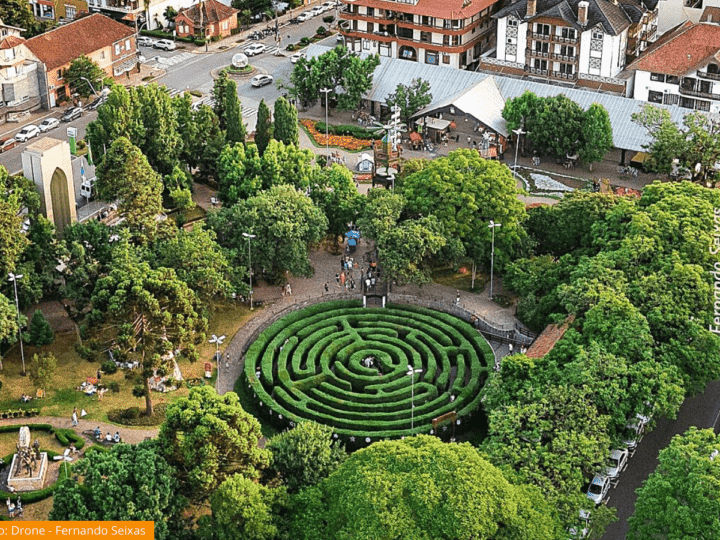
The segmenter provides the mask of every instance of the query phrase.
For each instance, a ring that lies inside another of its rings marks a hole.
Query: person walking
[[[288,282],[286,285],[286,292],[287,296],[292,296],[292,291],[290,283]]]
[[[460,292],[461,291],[457,290],[457,295],[455,301],[455,305],[459,305],[460,301]]]
[[[75,407],[72,414],[72,426],[75,427],[78,425],[78,419],[77,408]]]
[[[329,293],[329,284],[327,281],[324,286],[324,290],[326,294]]]
[[[340,277],[339,273],[336,273],[336,286],[339,287],[340,287]]]

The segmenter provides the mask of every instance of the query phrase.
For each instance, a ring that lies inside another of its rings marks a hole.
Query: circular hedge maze
[[[337,434],[373,440],[430,431],[433,418],[455,411],[458,419],[473,412],[480,406],[481,392],[494,359],[492,349],[482,336],[469,324],[448,314],[414,306],[390,305],[385,308],[362,308],[358,301],[336,301],[311,306],[288,315],[268,327],[248,349],[245,359],[245,377],[262,409],[282,428],[298,420],[312,420],[334,427]],[[414,400],[411,395],[410,367],[423,370],[414,375]],[[414,403],[414,429],[411,431],[411,398]]]

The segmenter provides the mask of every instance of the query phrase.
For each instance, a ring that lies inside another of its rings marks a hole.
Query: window
[[[105,52],[103,49],[100,53],[100,59],[103,60],[105,59]]]
[[[710,102],[708,101],[700,100],[696,100],[695,104],[695,108],[702,111],[706,111],[709,112],[710,108]]]
[[[426,51],[425,59],[427,64],[438,65],[438,53],[433,51]]]
[[[603,33],[594,31],[593,33],[592,31],[592,39],[601,40],[603,39]]]
[[[365,50],[369,50],[370,48],[370,40],[364,39],[363,40],[363,49]]]
[[[369,22],[366,24],[367,28],[367,33],[368,31],[370,33],[374,31],[374,23],[370,22]]]
[[[663,74],[655,73],[651,73],[649,78],[653,81],[660,82],[665,82],[665,75]]]
[[[77,14],[76,7],[71,5],[66,4],[65,7],[65,17],[69,19],[73,19],[75,18]]]
[[[431,35],[429,32],[421,31],[420,34],[420,41],[429,43],[431,39]]]
[[[679,102],[679,96],[676,94],[665,93],[667,94],[664,94],[663,103],[667,105],[677,105]]]
[[[675,76],[667,75],[666,78],[665,82],[669,84],[680,84],[680,80],[679,77]]]
[[[575,48],[571,46],[566,46],[564,45],[560,47],[560,55],[562,56],[566,56],[571,57],[575,56]]]
[[[430,23],[430,17],[426,16],[422,16],[421,23],[423,25],[429,25]]]
[[[679,106],[685,108],[694,109],[695,107],[695,100],[693,99],[688,98],[684,97],[680,97]]]
[[[369,7],[367,9],[367,15],[370,16],[374,16],[374,9],[375,8]]]
[[[518,20],[513,18],[509,18],[507,22],[507,25],[510,27],[517,27],[518,25]]]
[[[653,103],[662,103],[663,101],[663,93],[661,92],[654,91],[650,90],[648,96],[648,102]]]
[[[546,71],[547,69],[547,62],[546,60],[534,59],[533,63],[533,67],[538,70],[541,70]]]
[[[446,46],[450,46],[450,45],[451,39],[450,41],[451,36],[447,35],[443,35],[443,45]]]
[[[391,55],[391,48],[390,44],[386,43],[380,43],[379,46],[379,53],[381,56],[390,57]]]
[[[569,39],[575,39],[576,37],[576,33],[575,29],[571,28],[562,28],[561,35],[561,37]]]
[[[536,32],[537,34],[546,35],[550,36],[550,26],[546,24],[536,24]]]
[[[119,44],[115,44],[115,55],[119,55],[120,53],[120,46]]]
[[[452,20],[446,20],[443,20],[443,28],[446,29],[451,29],[452,27]]]
[[[131,42],[128,38],[125,42],[125,50],[130,51],[131,47]]]
[[[546,56],[549,52],[549,44],[538,41],[535,42],[535,52],[538,54],[546,54]]]
[[[560,73],[565,74],[569,74],[567,75],[573,74],[574,70],[574,65],[572,64],[561,63],[560,66]]]
[[[447,54],[443,54],[443,63],[445,64],[449,64],[450,62],[450,56]]]
[[[13,48],[8,48],[10,49],[6,49],[5,54],[7,60],[11,60],[15,58],[16,56],[15,49]]]
[[[459,29],[464,27],[464,20],[460,19],[462,20],[454,20],[452,21],[452,25],[454,29]]]

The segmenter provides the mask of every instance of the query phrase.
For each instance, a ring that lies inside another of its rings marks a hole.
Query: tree
[[[125,218],[130,229],[136,237],[145,240],[153,240],[157,227],[156,217],[162,210],[162,196],[163,186],[161,178],[150,166],[142,152],[127,139],[122,136],[114,142],[105,158],[96,170],[98,197],[106,201],[118,201],[118,211]]]
[[[581,139],[583,142],[579,150],[580,159],[585,163],[589,163],[591,172],[593,163],[602,161],[604,157],[613,147],[612,128],[607,110],[601,105],[597,103],[593,103],[584,113],[581,126]]]
[[[7,297],[0,293],[0,343],[11,344],[17,341],[18,330],[17,319],[17,313],[14,302],[10,301]],[[0,355],[0,369],[3,369],[2,359],[2,355]]]
[[[507,130],[512,131],[522,127],[526,132],[532,130],[536,125],[538,116],[542,110],[544,99],[539,97],[531,91],[526,91],[520,96],[507,100],[504,107],[502,114],[507,123]]]
[[[274,117],[273,136],[276,140],[285,144],[299,146],[299,135],[298,116],[297,109],[283,97],[279,97],[275,102],[274,107]]]
[[[378,241],[379,258],[383,261],[383,269],[390,280],[402,284],[410,283],[421,284],[432,281],[430,274],[431,263],[434,256],[446,245],[447,241],[443,233],[443,227],[434,215],[417,219],[404,221],[384,233]]]
[[[102,89],[105,73],[97,64],[85,55],[82,55],[71,61],[70,65],[63,73],[63,78],[70,88],[73,93],[77,93],[84,98],[97,93]]]
[[[327,230],[327,219],[319,208],[314,205],[310,199],[290,186],[282,185],[273,187],[268,190],[246,200],[240,201],[231,208],[224,208],[217,212],[209,214],[208,223],[217,234],[219,243],[236,254],[236,264],[249,267],[247,240],[240,234],[244,232],[257,235],[251,245],[253,268],[257,276],[259,269],[263,269],[273,279],[281,279],[287,271],[295,275],[309,275],[312,271],[308,258],[309,245],[319,241]]]
[[[492,232],[487,226],[491,219],[503,225],[495,233],[495,264],[504,265],[525,236],[521,224],[525,217],[524,205],[517,199],[518,192],[515,182],[508,168],[496,162],[484,160],[478,153],[467,149],[452,151],[449,156],[433,160],[426,168],[406,178],[401,191],[407,201],[407,211],[414,216],[435,216],[443,228],[446,238],[456,237],[462,242],[466,253],[473,261],[489,264]]]
[[[391,109],[396,105],[400,107],[400,117],[403,123],[409,124],[411,117],[417,112],[432,102],[432,95],[430,91],[430,83],[420,78],[412,80],[408,86],[401,83],[397,86],[394,94],[390,94],[386,99],[386,106]]]
[[[178,278],[182,280],[203,300],[207,302],[216,297],[229,298],[235,289],[233,283],[239,281],[244,272],[239,272],[232,268],[225,254],[215,240],[216,236],[214,232],[206,229],[201,225],[195,225],[190,230],[180,229],[170,238],[159,241],[153,248],[155,256],[151,262],[155,268],[162,267],[174,269]],[[238,278],[234,277],[237,272]]]
[[[332,439],[333,428],[309,421],[300,423],[292,429],[274,436],[268,443],[267,447],[272,454],[272,468],[279,473],[289,493],[294,493],[311,486],[317,485],[337,469],[348,456],[342,446]]]
[[[230,80],[226,70],[221,70],[214,82],[212,91],[213,101],[213,110],[219,121],[220,129],[225,130],[227,129],[226,106],[227,100],[226,98],[227,94],[226,89]]]
[[[203,538],[211,538],[215,540],[273,540],[278,537],[278,529],[274,509],[284,498],[284,489],[270,489],[240,475],[236,474],[226,479],[210,497],[212,512],[212,518],[201,526],[204,530]]]
[[[155,84],[131,87],[135,92],[131,92],[142,121],[145,135],[135,143],[141,150],[154,170],[163,175],[169,175],[179,163],[179,156],[183,148],[182,138],[178,130],[178,121],[176,115],[176,109],[166,87]]]
[[[581,138],[584,113],[580,106],[562,94],[544,98],[542,108],[532,128],[528,127],[527,139],[533,143],[533,148],[543,155],[549,155],[563,160],[567,155],[574,155],[582,148],[583,142]]]
[[[389,231],[396,226],[399,219],[405,207],[407,200],[400,194],[389,190],[381,189],[373,189],[368,192],[366,204],[358,221],[358,225],[364,236],[377,242]]]
[[[164,18],[169,22],[174,22],[175,18],[178,14],[177,10],[175,8],[171,6],[167,6],[163,13]]]
[[[47,352],[42,354],[34,354],[28,370],[30,378],[35,386],[44,390],[49,386],[55,373],[57,366],[57,361],[55,357],[52,353]]]
[[[53,24],[52,21],[44,22],[40,22],[35,19],[29,4],[21,0],[4,0],[0,6],[0,19],[4,24],[20,28],[24,30],[22,34],[24,38],[30,38],[43,32]]]
[[[258,110],[256,127],[255,142],[258,148],[259,155],[263,156],[264,152],[273,136],[273,130],[272,115],[269,108],[263,99],[260,103]]]
[[[338,164],[333,164],[332,166],[323,168],[317,167],[313,170],[313,178],[310,183],[310,196],[317,206],[322,209],[328,220],[328,232],[336,237],[344,234],[347,230],[348,223],[356,222],[365,198],[357,191],[352,174],[347,168]]]
[[[692,426],[686,433],[673,437],[669,446],[660,452],[658,466],[638,490],[634,513],[629,519],[629,540],[650,540],[660,538],[670,540],[679,540],[694,538],[720,539],[720,500],[717,495],[720,488],[720,463],[717,458],[720,441],[712,429],[699,430]]]
[[[197,176],[200,180],[206,181],[212,178],[216,178],[216,167],[218,158],[226,145],[225,133],[220,127],[218,118],[208,106],[202,105],[200,109],[193,114],[193,120],[196,124],[196,128],[194,146],[194,156],[191,158],[190,167],[198,167]]]
[[[509,483],[500,471],[489,463],[469,444],[446,444],[432,436],[420,435],[397,441],[382,441],[356,452],[333,474],[322,485],[327,512],[327,528],[335,539],[378,540],[401,538],[436,539],[475,538],[479,540],[511,537],[546,539],[554,538],[557,533],[550,508],[539,496],[533,500],[540,505],[536,523],[529,524],[518,518],[518,506],[526,508],[531,504],[521,501],[526,493]],[[528,527],[532,527],[534,534],[528,535]]]
[[[225,109],[226,131],[226,139],[228,144],[233,144],[239,142],[244,144],[247,135],[245,125],[243,121],[241,109],[241,104],[237,94],[237,87],[235,81],[228,80],[224,89]]]
[[[166,268],[152,269],[147,262],[141,261],[136,249],[131,246],[127,238],[122,238],[115,252],[115,260],[109,273],[97,282],[92,298],[92,311],[87,318],[89,323],[104,340],[112,340],[122,353],[140,362],[147,415],[153,415],[153,404],[148,380],[157,373],[163,375],[172,372],[175,356],[183,356],[194,362],[198,358],[195,343],[204,340],[207,323],[201,314],[201,307],[195,293],[176,275],[174,270]]]
[[[205,499],[226,480],[236,474],[240,474],[249,479],[257,479],[260,472],[270,464],[270,451],[257,445],[262,436],[259,422],[243,410],[236,394],[232,392],[219,396],[210,385],[191,389],[188,397],[179,399],[167,408],[165,420],[160,429],[158,439],[162,454],[175,469],[184,491],[193,499]]]
[[[178,538],[181,511],[184,505],[183,497],[178,496],[177,483],[173,476],[173,472],[161,455],[156,450],[154,442],[146,442],[135,445],[119,444],[107,451],[89,453],[72,468],[72,477],[60,483],[54,494],[50,519],[65,521],[154,521],[154,537],[159,540]]]
[[[24,337],[25,337],[26,342],[39,348],[39,347],[53,343],[54,339],[54,333],[43,313],[39,310],[36,310],[33,314],[28,332]]]

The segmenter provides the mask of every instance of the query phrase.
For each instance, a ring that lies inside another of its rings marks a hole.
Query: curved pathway
[[[44,416],[37,416],[39,417],[25,418],[4,419],[2,424],[19,425],[17,426],[36,424],[48,424],[56,428],[70,428],[74,430],[88,441],[95,442],[93,438],[85,433],[87,431],[92,431],[99,426],[103,434],[119,432],[124,442],[132,444],[136,444],[143,441],[148,438],[155,438],[159,432],[159,428],[152,428],[136,429],[129,426],[122,426],[94,421],[80,419],[78,425],[73,428],[71,418]]]

